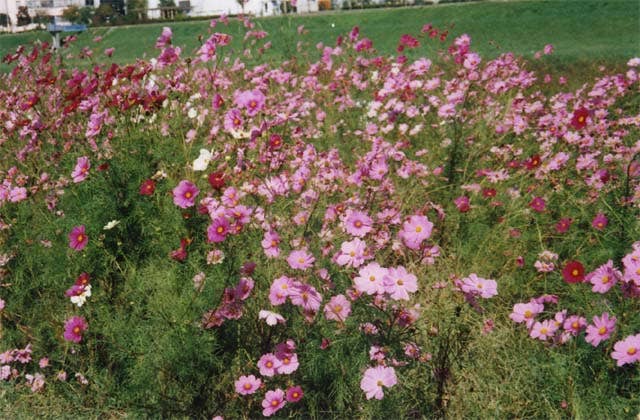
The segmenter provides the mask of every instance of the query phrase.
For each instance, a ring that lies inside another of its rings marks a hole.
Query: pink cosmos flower
[[[10,189],[8,198],[10,202],[16,203],[25,200],[27,197],[27,189],[23,187],[15,187],[15,188]]]
[[[286,354],[279,358],[281,364],[277,367],[276,372],[278,374],[290,374],[296,371],[299,366],[297,355],[294,353]]]
[[[587,323],[585,318],[576,315],[572,315],[564,320],[563,326],[564,330],[570,333],[575,336],[582,330],[586,327]]]
[[[193,206],[195,203],[195,198],[199,193],[199,189],[192,183],[186,180],[182,180],[172,191],[174,204],[181,208],[187,208]]]
[[[359,275],[353,279],[355,289],[361,293],[366,293],[370,295],[377,294],[383,294],[385,290],[383,282],[384,277],[387,273],[387,269],[380,266],[377,262],[372,262],[365,266],[359,270]]]
[[[208,241],[215,243],[223,242],[229,232],[230,226],[228,220],[224,217],[218,217],[212,221],[212,224],[208,226],[207,233]]]
[[[338,322],[344,322],[345,320],[351,312],[351,305],[349,300],[343,295],[339,294],[340,295],[333,296],[328,303],[324,306],[324,313],[327,320],[334,320]]]
[[[463,213],[468,212],[470,209],[470,201],[469,197],[465,196],[460,196],[455,199],[454,202],[455,205],[458,210],[459,211]]]
[[[592,290],[594,292],[603,294],[610,290],[622,277],[621,272],[613,267],[613,261],[609,260],[607,263],[601,266],[594,271],[585,276],[585,280],[593,285]]]
[[[80,251],[84,249],[88,243],[88,237],[85,231],[85,225],[80,225],[82,226],[77,226],[73,227],[68,237],[69,239],[69,247],[77,251]]]
[[[593,325],[589,324],[586,329],[586,333],[585,340],[593,346],[596,347],[603,341],[608,339],[615,328],[616,322],[616,317],[609,317],[609,314],[605,312],[600,317],[596,316],[593,317]]]
[[[228,111],[225,115],[224,120],[224,125],[223,123],[224,129],[228,132],[234,132],[242,129],[244,123],[242,117],[240,110],[234,108]]]
[[[552,337],[554,335],[558,328],[556,324],[553,320],[546,320],[542,322],[535,322],[532,328],[531,327],[530,335],[532,338],[536,338],[545,341]]]
[[[341,251],[337,255],[335,260],[338,265],[357,268],[364,263],[365,257],[366,243],[359,238],[355,238],[351,241],[343,242],[341,246]]]
[[[263,412],[262,412],[265,417],[269,417],[281,409],[285,404],[285,395],[284,391],[280,389],[272,390],[266,392],[265,398],[262,402]]]
[[[367,399],[375,398],[380,400],[384,397],[383,386],[390,388],[396,384],[397,384],[397,379],[395,371],[392,367],[378,366],[366,370],[360,384],[361,389],[365,392]]]
[[[408,248],[416,250],[419,249],[422,242],[430,237],[433,229],[433,223],[430,222],[426,216],[416,215],[412,215],[408,220],[403,223],[402,229],[399,233],[399,237]]]
[[[291,292],[293,287],[293,279],[285,276],[282,276],[274,280],[270,288],[269,298],[270,302],[273,306],[277,306],[284,303]]]
[[[359,211],[351,211],[345,219],[343,224],[345,231],[351,235],[359,237],[363,237],[372,230],[373,221],[366,213]]]
[[[67,320],[65,324],[64,339],[71,342],[79,343],[82,339],[82,333],[87,330],[88,326],[87,321],[82,317],[74,316]]]
[[[528,303],[519,303],[514,305],[513,311],[508,317],[517,323],[525,323],[528,329],[532,326],[535,320],[535,316],[540,313],[544,310],[544,304],[532,301]]]
[[[236,96],[235,101],[237,105],[246,109],[247,115],[251,116],[255,116],[258,112],[264,108],[266,97],[260,90],[256,89],[251,91],[245,91],[241,92]]]
[[[257,389],[261,386],[262,382],[261,379],[257,378],[253,375],[247,376],[242,376],[237,380],[235,382],[235,389],[238,394],[243,395],[249,395],[255,393]]]
[[[304,395],[302,388],[299,386],[292,386],[287,389],[286,394],[286,398],[287,402],[298,402]]]
[[[90,167],[90,163],[88,157],[84,156],[78,158],[76,165],[71,175],[74,183],[79,183],[83,181],[87,178],[89,171]]]
[[[475,273],[471,273],[469,277],[463,278],[460,288],[464,293],[467,293],[487,299],[497,295],[497,282],[494,280],[486,279],[478,277]]]
[[[277,369],[283,364],[273,353],[268,353],[263,355],[262,355],[257,364],[257,368],[258,367],[262,376],[272,377],[277,373]]]
[[[640,361],[640,334],[629,336],[622,340],[615,343],[614,350],[611,355],[612,358],[617,361],[617,366],[622,366],[625,364],[634,363]]]
[[[275,258],[279,256],[280,250],[278,246],[280,242],[280,237],[277,233],[273,231],[268,231],[270,232],[265,232],[263,239],[261,243],[263,250],[266,256],[270,258]]]
[[[403,266],[399,266],[395,268],[389,268],[386,274],[383,278],[383,285],[386,293],[390,295],[391,299],[398,300],[409,300],[409,293],[415,293],[418,288],[416,276],[407,272]]]
[[[606,216],[602,213],[598,213],[594,218],[592,222],[592,226],[597,230],[602,231],[607,226],[608,222],[608,220]]]
[[[314,313],[318,311],[321,305],[322,297],[313,286],[306,284],[296,282],[290,290],[289,296],[291,303],[302,308],[310,313]]]
[[[293,250],[290,254],[287,260],[291,268],[296,269],[305,270],[311,267],[315,261],[315,259],[313,255],[304,250]]]

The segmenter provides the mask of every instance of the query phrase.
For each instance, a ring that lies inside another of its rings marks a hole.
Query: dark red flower
[[[208,181],[212,188],[219,190],[223,188],[226,185],[225,176],[223,172],[214,172],[209,175],[208,180]]]
[[[541,157],[537,154],[535,154],[525,161],[524,164],[528,170],[531,170],[536,168],[540,166],[541,162]]]
[[[573,260],[568,262],[565,266],[562,271],[562,275],[565,281],[572,284],[582,282],[585,277],[585,273],[584,266],[578,261]]]
[[[281,136],[277,134],[273,134],[270,136],[269,143],[269,147],[271,150],[275,150],[279,149],[282,145],[283,144]]]
[[[486,198],[492,198],[496,196],[497,192],[495,189],[491,188],[483,188],[482,191],[482,196]]]
[[[148,179],[143,182],[140,187],[139,192],[141,195],[150,196],[155,192],[155,186],[156,186],[154,181],[150,179]]]
[[[574,111],[573,116],[571,121],[571,125],[576,129],[581,129],[587,125],[587,117],[589,116],[589,112],[586,108],[582,107]]]

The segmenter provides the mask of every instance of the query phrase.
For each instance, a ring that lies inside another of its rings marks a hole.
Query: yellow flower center
[[[416,232],[419,233],[422,231],[422,227],[421,226],[417,226],[415,229]]]
[[[383,382],[380,380],[378,380],[376,384],[377,384],[377,386],[381,387],[383,386]]]
[[[576,321],[574,321],[571,325],[573,329],[578,329],[579,327],[579,323]]]
[[[577,269],[573,269],[571,272],[572,276],[578,276],[579,274],[579,270]]]
[[[354,225],[356,228],[360,228],[362,226],[362,222],[358,220],[354,223]]]
[[[598,333],[601,335],[605,335],[607,331],[606,327],[602,326],[604,327],[599,328]]]
[[[546,335],[548,333],[548,329],[544,327],[540,329],[540,333],[543,335]]]
[[[637,351],[638,350],[634,347],[630,347],[627,351],[627,354],[631,356],[633,356]]]
[[[243,388],[246,390],[250,390],[252,386],[251,385],[251,384],[247,382],[247,384],[246,382],[243,386]]]
[[[81,330],[79,326],[75,326],[77,327],[74,327],[72,331],[73,331],[74,334],[79,334]]]
[[[603,284],[607,284],[610,280],[608,275],[607,277],[606,275],[602,277],[602,282]]]
[[[342,306],[340,305],[335,305],[333,309],[333,312],[337,313],[341,312],[342,308]]]
[[[216,230],[218,232],[216,233],[222,234],[224,231],[224,227],[222,226],[218,226]]]
[[[268,369],[269,368],[273,367],[273,363],[271,361],[267,361],[265,365]]]
[[[531,318],[533,315],[531,311],[530,310],[526,310],[524,313],[524,317],[527,318]]]
[[[189,191],[188,190],[185,194],[186,199],[187,198],[191,198],[192,197],[192,193]]]
[[[301,257],[299,258],[298,259],[298,263],[303,264],[305,261],[306,260],[302,257]]]
[[[293,398],[295,399],[299,397],[299,393],[297,392],[293,392],[292,395]]]
[[[402,279],[398,279],[396,282],[397,285],[402,286],[404,283]]]
[[[271,403],[272,406],[275,407],[279,404],[279,401],[277,400],[272,400]]]
[[[77,237],[77,241],[80,242],[82,242],[84,239],[84,235],[80,234]]]
[[[373,275],[369,277],[369,279],[372,283],[373,282],[376,280],[375,275],[374,277]]]

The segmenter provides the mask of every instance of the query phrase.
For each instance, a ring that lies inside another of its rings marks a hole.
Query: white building
[[[70,6],[76,6],[80,7],[91,6],[99,6],[101,0],[0,0],[0,31],[18,32],[35,29],[38,25],[35,23],[26,23],[19,20],[19,11],[21,7],[26,7],[32,20],[38,16],[61,17],[64,9]]]
[[[256,16],[271,16],[281,14],[287,6],[287,10],[292,10],[291,4],[296,3],[295,11],[298,13],[318,12],[318,0],[298,0],[297,2],[289,0],[285,6],[284,0],[246,0],[243,8],[238,0],[174,0],[177,7],[185,11],[188,16],[209,16],[225,14],[230,15],[234,15],[242,13],[249,14]],[[160,0],[148,0],[148,17],[151,19],[156,19],[161,17]]]

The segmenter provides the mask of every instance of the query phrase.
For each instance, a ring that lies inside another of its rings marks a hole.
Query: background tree
[[[25,6],[20,6],[19,8],[18,6],[17,19],[17,24],[18,26],[22,26],[30,24],[32,21],[31,17],[29,14],[28,8]]]

